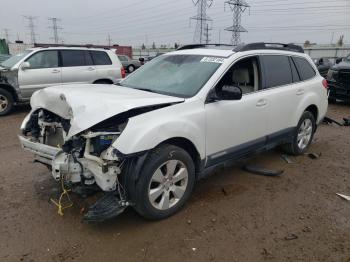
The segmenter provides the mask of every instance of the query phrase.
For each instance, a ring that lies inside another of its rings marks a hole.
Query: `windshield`
[[[13,56],[2,63],[0,65],[6,68],[11,68],[17,63],[24,57],[30,53],[34,51],[31,50],[25,50],[25,51],[19,54]]]
[[[209,79],[222,63],[224,59],[219,57],[207,57],[199,55],[163,55],[152,60],[133,73],[120,83],[120,85],[124,86],[148,91],[163,94],[186,98],[194,96],[203,86]]]

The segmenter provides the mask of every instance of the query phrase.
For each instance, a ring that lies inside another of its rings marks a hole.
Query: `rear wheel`
[[[6,90],[0,88],[0,116],[3,116],[9,114],[13,108],[14,104],[14,100],[12,95]]]
[[[293,137],[293,139],[291,143],[284,145],[284,150],[288,153],[294,155],[299,155],[304,153],[308,148],[313,138],[315,130],[316,130],[316,122],[314,116],[311,112],[307,111],[305,111],[302,115],[299,121]]]
[[[133,65],[129,65],[127,68],[128,72],[131,73],[135,70],[135,67]]]
[[[154,150],[150,155],[146,161],[138,182],[136,188],[136,202],[134,208],[140,215],[148,219],[160,219],[165,218],[175,213],[180,210],[188,199],[192,191],[195,180],[195,171],[194,164],[190,155],[184,149],[171,145],[162,145]]]

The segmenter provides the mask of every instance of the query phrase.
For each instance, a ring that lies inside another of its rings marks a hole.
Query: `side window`
[[[248,57],[250,58],[245,58],[235,63],[226,73],[217,86],[230,85],[237,86],[241,88],[243,94],[254,92],[259,90],[260,83],[259,76],[259,66],[257,57]]]
[[[103,51],[90,51],[95,65],[111,65],[112,63],[107,53]]]
[[[301,78],[301,80],[306,80],[314,77],[316,74],[313,68],[306,59],[298,57],[293,57],[293,61],[294,61],[298,71]]]
[[[292,59],[290,57],[289,59],[290,65],[292,73],[292,78],[294,83],[297,82],[301,81],[300,80],[300,78],[295,65]]]
[[[68,67],[83,66],[87,65],[86,61],[86,52],[83,50],[62,50],[61,52],[62,62],[62,66],[64,67]]]
[[[264,55],[263,54],[262,59],[264,65],[266,82],[265,84],[265,88],[269,88],[274,87],[290,84],[293,82],[292,75],[291,67],[290,66],[289,59],[287,56],[279,55]]]
[[[51,51],[40,51],[31,56],[30,58],[26,60],[26,61],[30,63],[30,69],[49,68],[53,68],[58,67],[58,52],[54,50],[49,50]]]

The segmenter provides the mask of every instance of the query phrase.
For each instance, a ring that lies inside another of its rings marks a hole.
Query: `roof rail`
[[[216,43],[218,44],[192,44],[180,46],[180,47],[176,49],[178,50],[182,50],[191,49],[201,48],[216,47],[233,47],[233,45],[226,44],[222,44]]]
[[[256,43],[252,43],[244,45],[238,46],[232,51],[235,51],[236,52],[254,50],[260,49],[279,50],[292,51],[297,52],[304,53],[304,49],[300,46],[290,43],[286,44],[280,43],[272,43],[258,42]]]

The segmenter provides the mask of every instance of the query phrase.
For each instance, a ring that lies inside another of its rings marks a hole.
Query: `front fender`
[[[128,124],[119,138],[114,142],[112,146],[122,153],[125,154],[131,154],[152,149],[164,141],[173,138],[183,138],[187,139],[193,143],[200,155],[201,159],[205,159],[205,116],[203,102],[199,101],[188,103],[182,103],[146,113],[129,119]]]

